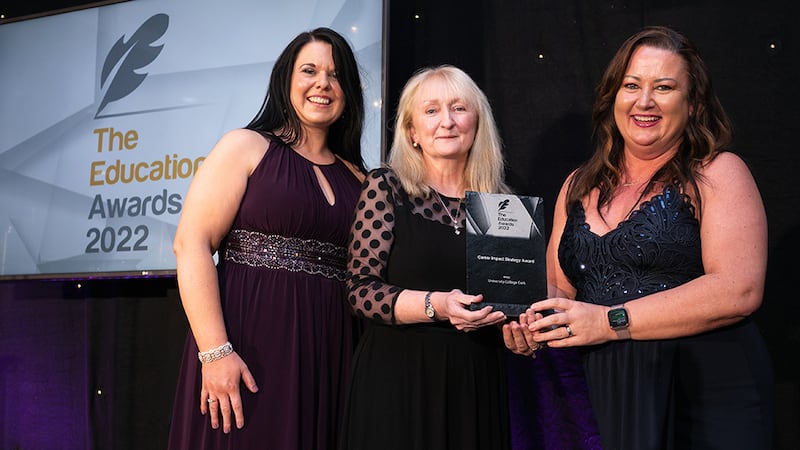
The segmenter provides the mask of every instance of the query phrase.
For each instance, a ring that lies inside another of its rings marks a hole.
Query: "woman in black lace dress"
[[[592,157],[569,176],[558,197],[547,261],[552,298],[533,304],[520,327],[506,327],[506,345],[516,352],[526,352],[530,344],[545,342],[555,348],[582,346],[592,405],[598,421],[604,449],[771,449],[772,393],[771,363],[759,331],[749,317],[762,303],[767,257],[767,222],[759,191],[747,166],[738,156],[725,151],[732,139],[731,125],[711,86],[707,71],[695,48],[685,37],[666,27],[648,27],[628,39],[615,55],[602,78],[593,112],[596,148]],[[535,312],[554,308],[556,313],[545,317]]]
[[[369,320],[354,356],[340,449],[346,450],[447,450],[510,449],[504,348],[498,326],[506,316],[488,306],[472,312],[468,305],[482,300],[482,296],[464,294],[466,266],[464,190],[491,192],[505,191],[501,145],[487,98],[467,74],[453,66],[424,69],[408,80],[400,99],[389,168],[375,169],[368,174],[357,207],[349,246],[348,277],[349,300],[356,315]]]

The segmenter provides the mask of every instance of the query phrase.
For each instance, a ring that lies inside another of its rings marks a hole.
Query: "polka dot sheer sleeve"
[[[365,179],[360,198],[357,204],[348,247],[348,275],[347,282],[349,303],[358,316],[386,323],[394,323],[394,304],[402,288],[386,283],[386,268],[390,251],[394,238],[393,230],[395,221],[394,212],[398,196],[398,182],[387,168],[372,170]]]

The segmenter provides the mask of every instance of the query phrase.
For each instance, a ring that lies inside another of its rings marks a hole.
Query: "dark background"
[[[789,281],[800,272],[797,254],[800,229],[798,174],[800,155],[792,138],[800,122],[798,86],[798,2],[767,0],[757,2],[671,1],[493,0],[398,0],[386,3],[388,22],[386,45],[386,119],[390,124],[402,85],[417,67],[448,62],[466,70],[488,94],[504,139],[508,164],[508,182],[520,193],[545,197],[547,223],[552,216],[552,203],[565,176],[589,154],[589,117],[595,87],[606,64],[622,41],[644,25],[668,25],[684,33],[696,43],[709,68],[716,89],[737,130],[734,150],[748,162],[760,187],[769,220],[769,261],[764,304],[755,317],[772,351],[778,397],[775,449],[791,449],[800,447],[800,365],[796,356],[800,341],[800,303]],[[180,353],[187,327],[173,277],[141,279],[46,281],[6,281],[0,285],[0,449],[164,449]],[[19,2],[0,6],[7,19],[87,2]]]

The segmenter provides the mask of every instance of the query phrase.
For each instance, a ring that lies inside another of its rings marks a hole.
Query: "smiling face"
[[[325,42],[317,41],[311,41],[300,50],[295,61],[291,79],[291,86],[290,97],[291,103],[300,121],[304,127],[326,129],[340,117],[345,107],[345,101],[343,92],[336,75],[336,68],[334,64],[331,45]]]
[[[435,157],[465,159],[474,142],[477,128],[477,113],[474,106],[451,94],[452,90],[440,76],[434,76],[423,82],[419,87],[413,102],[411,114],[412,118],[409,130],[412,141],[418,143],[422,150],[424,155]]]
[[[680,143],[691,112],[691,106],[688,99],[690,85],[685,63],[679,55],[667,50],[646,46],[642,46],[635,50],[628,65],[621,85],[616,95],[614,107],[614,115],[617,126],[624,140],[626,150],[657,156],[669,151],[676,151]]]

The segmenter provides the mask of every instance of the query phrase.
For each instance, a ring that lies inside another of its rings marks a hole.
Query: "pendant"
[[[458,228],[454,228],[455,235],[460,235],[461,233],[461,232]]]

